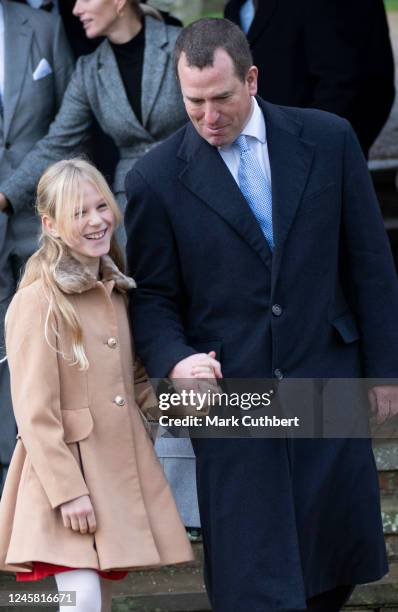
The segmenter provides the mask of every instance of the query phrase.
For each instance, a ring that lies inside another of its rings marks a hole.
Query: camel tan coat
[[[86,372],[64,359],[62,352],[68,355],[68,333],[55,317],[49,317],[46,340],[45,331],[48,303],[41,281],[37,281],[17,293],[9,307],[6,331],[6,345],[10,369],[13,403],[19,434],[0,506],[0,570],[29,571],[33,560],[78,568],[109,569],[142,567],[184,562],[192,559],[192,551],[169,488],[136,404],[144,411],[154,407],[156,400],[142,367],[136,363],[134,369],[131,339],[127,318],[124,292],[134,285],[134,281],[121,274],[108,257],[101,260],[102,282],[97,281],[86,268],[70,257],[65,257],[57,276],[57,284],[75,307],[81,322],[89,368]],[[90,494],[97,520],[97,533],[81,535],[63,526],[59,505],[85,494]]]

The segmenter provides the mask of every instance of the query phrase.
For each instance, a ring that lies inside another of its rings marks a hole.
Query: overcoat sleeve
[[[344,176],[343,187],[342,227],[343,255],[341,265],[342,276],[346,278],[346,289],[351,295],[351,307],[357,316],[361,334],[361,339],[364,374],[367,378],[376,379],[372,382],[377,385],[377,379],[398,378],[398,326],[397,322],[398,304],[398,283],[392,255],[376,195],[371,181],[366,162],[355,134],[347,122],[346,128],[343,169]]]
[[[14,212],[22,209],[31,206],[37,184],[41,176],[48,166],[57,161],[71,156],[80,150],[82,144],[88,140],[93,119],[91,108],[87,95],[84,66],[85,57],[81,57],[78,61],[74,72],[65,93],[61,107],[56,117],[50,126],[48,134],[40,140],[26,156],[16,171],[0,184],[0,192],[5,194]]]
[[[59,355],[56,351],[57,339],[54,319],[49,318],[47,340],[45,336],[45,323],[49,303],[32,286],[19,291],[14,298],[8,310],[6,321],[6,347],[11,379],[11,387],[13,407],[20,437],[37,476],[47,496],[52,508],[81,496],[89,493],[78,464],[64,440],[61,405],[58,363]]]
[[[59,110],[66,90],[73,73],[74,65],[73,55],[69,45],[63,25],[61,17],[58,17],[53,38],[52,51],[54,72],[56,107]]]
[[[161,378],[167,376],[172,368],[181,360],[197,352],[188,344],[183,323],[184,301],[178,254],[172,229],[165,207],[161,201],[161,196],[134,168],[127,174],[126,187],[128,202],[125,218],[125,225],[128,238],[126,250],[129,273],[138,281],[133,300],[130,300],[130,316],[133,326],[133,335],[137,350],[143,361],[150,376]]]

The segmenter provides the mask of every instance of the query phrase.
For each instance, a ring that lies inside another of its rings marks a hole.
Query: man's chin
[[[229,139],[227,138],[225,134],[219,133],[221,134],[208,134],[205,136],[203,136],[207,142],[213,146],[219,147],[229,145],[230,143]]]

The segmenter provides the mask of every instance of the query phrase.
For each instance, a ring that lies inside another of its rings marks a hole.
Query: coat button
[[[8,141],[6,141],[4,145],[5,149],[8,150],[11,148],[11,143]]]
[[[125,404],[125,400],[121,395],[120,397],[119,395],[115,397],[114,402],[116,405],[120,406],[124,406]]]
[[[272,312],[274,316],[278,317],[282,315],[283,311],[282,307],[278,304],[274,304],[272,307]]]
[[[107,341],[107,346],[110,348],[116,348],[116,347],[118,343],[116,338],[110,337]]]
[[[284,376],[282,370],[281,370],[278,368],[277,367],[274,371],[274,375],[278,380],[282,380]]]

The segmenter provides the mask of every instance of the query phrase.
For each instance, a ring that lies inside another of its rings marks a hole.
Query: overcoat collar
[[[28,66],[29,53],[32,42],[33,31],[28,22],[26,15],[22,15],[18,8],[18,4],[6,1],[2,2],[4,14],[4,47],[5,51],[4,66],[4,96],[3,105],[4,109],[3,124],[3,136],[5,140],[9,132],[11,123],[15,112],[17,108],[20,95]]]
[[[112,107],[117,109],[122,118],[128,123],[134,125],[135,130],[148,138],[153,139],[146,129],[151,112],[158,96],[169,56],[165,49],[168,43],[167,27],[164,23],[150,16],[145,16],[145,43],[142,82],[142,96],[141,100],[142,110],[142,125],[138,120],[128,100],[114,53],[108,40],[104,40],[99,49],[98,62],[99,74],[103,81],[103,85],[112,101]]]
[[[272,17],[277,5],[277,0],[270,0],[264,1],[265,0],[258,2],[258,8],[252,23],[247,34],[247,37],[250,44],[253,44],[262,33],[268,25]],[[232,0],[227,5],[225,12],[225,16],[240,26],[240,11],[245,0]]]
[[[178,153],[178,157],[188,162],[179,177],[185,186],[227,222],[257,253],[266,266],[272,267],[273,275],[279,270],[280,258],[285,242],[298,208],[311,169],[314,145],[301,139],[302,122],[294,118],[281,107],[267,103],[258,97],[259,104],[265,116],[271,173],[273,204],[273,221],[275,250],[272,258],[268,245],[256,220],[234,179],[228,170],[217,150],[200,137],[192,125],[188,125],[185,136]]]
[[[272,17],[275,10],[277,4],[277,0],[268,0],[265,2],[259,2],[257,11],[252,23],[247,34],[247,37],[250,44],[251,45],[260,37],[268,25]]]
[[[89,268],[74,258],[71,254],[68,253],[63,256],[54,273],[55,280],[59,288],[66,294],[79,294],[94,288],[97,284],[98,280],[91,272]],[[113,261],[109,256],[102,256],[100,262],[100,269],[101,281],[106,282],[113,281],[115,288],[121,292],[125,292],[136,287],[135,281],[121,272]]]

